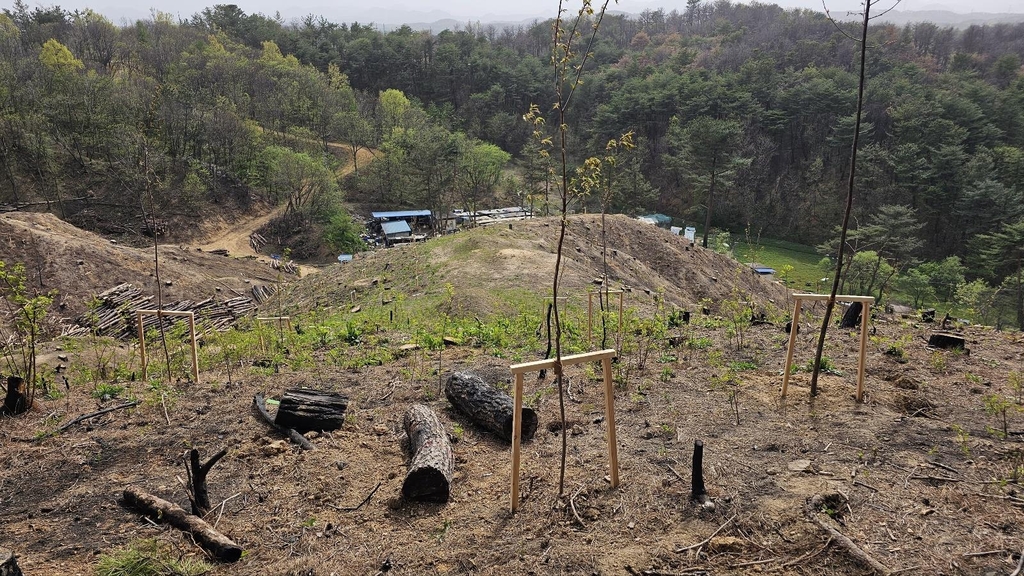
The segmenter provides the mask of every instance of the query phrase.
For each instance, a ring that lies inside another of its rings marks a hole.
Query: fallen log
[[[459,411],[470,417],[475,423],[497,435],[508,442],[512,442],[514,406],[513,399],[508,395],[483,381],[483,379],[475,375],[466,373],[454,373],[449,378],[445,387],[445,394],[450,403]],[[522,407],[522,429],[521,438],[524,440],[533,438],[538,427],[538,417],[534,409]]]
[[[261,416],[268,424],[276,430],[285,435],[291,440],[305,450],[312,450],[313,446],[306,438],[293,429],[279,426],[269,414],[266,408],[264,398],[258,394],[254,396],[253,403]]]
[[[824,521],[815,511],[809,506],[805,508],[805,513],[809,519],[829,534],[832,540],[847,551],[848,554],[857,560],[862,564],[872,569],[873,572],[882,576],[887,576],[892,573],[890,570],[859,547],[854,542]]]
[[[0,576],[23,576],[23,573],[17,563],[16,557],[12,551],[0,549]]]
[[[145,492],[130,485],[123,492],[124,499],[127,504],[142,511],[148,516],[152,516],[157,520],[165,522],[178,529],[190,533],[196,542],[200,546],[218,560],[226,562],[234,562],[240,559],[242,554],[242,548],[200,518],[189,514],[183,509],[175,504]]]
[[[349,399],[344,395],[307,389],[289,389],[284,392],[277,412],[273,421],[279,426],[294,429],[300,433],[312,431],[329,431],[341,428],[344,423],[344,415]]]
[[[407,475],[403,483],[402,492],[403,497],[408,500],[441,503],[447,503],[450,492],[450,482],[454,467],[454,455],[446,432],[434,412],[427,406],[415,404],[404,414],[403,423],[409,442],[409,448],[413,454]]]

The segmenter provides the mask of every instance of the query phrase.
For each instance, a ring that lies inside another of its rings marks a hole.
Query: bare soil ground
[[[778,324],[751,327],[740,350],[725,326],[709,327],[693,306],[708,298],[713,313],[722,301],[753,290],[755,307],[787,306],[782,287],[738,271],[736,264],[644,225],[614,218],[610,279],[633,288],[626,305],[651,312],[658,297],[694,311],[694,325],[679,329],[685,336],[711,339],[711,348],[659,348],[640,371],[635,355],[619,359],[634,370],[615,390],[621,486],[608,486],[601,385],[588,367],[569,372],[573,400],[567,401],[568,458],[564,496],[558,497],[559,428],[557,391],[550,380],[527,380],[527,397],[542,421],[536,438],[524,445],[521,511],[509,515],[510,448],[450,409],[439,388],[435,353],[414,351],[382,366],[339,371],[324,363],[308,371],[271,374],[205,369],[201,385],[178,383],[156,390],[140,382],[121,383],[144,404],[88,421],[54,437],[32,442],[36,434],[98,407],[87,382],[75,382],[66,398],[40,401],[32,414],[0,422],[6,466],[0,471],[0,547],[14,548],[27,575],[91,574],[98,557],[145,537],[159,538],[187,557],[203,555],[185,535],[144,519],[118,502],[124,486],[135,485],[185,506],[181,453],[193,445],[207,455],[227,446],[229,454],[210,474],[215,524],[247,550],[240,563],[216,566],[210,574],[338,575],[387,574],[865,574],[870,572],[808,517],[822,518],[891,570],[907,574],[1009,574],[1017,563],[1024,538],[1024,502],[1017,474],[1024,470],[1023,415],[1009,413],[1010,435],[1002,439],[990,429],[1002,425],[983,408],[985,395],[1013,396],[1008,375],[1023,368],[1021,334],[974,327],[964,330],[971,354],[928,350],[925,341],[933,326],[881,314],[872,320],[865,403],[855,403],[857,335],[833,328],[825,349],[840,373],[822,375],[820,396],[809,399],[806,372],[794,374],[788,399],[778,397],[787,336]],[[304,280],[291,294],[295,306],[343,305],[366,278],[386,277],[410,299],[435,294],[452,282],[463,313],[501,312],[493,295],[515,285],[542,295],[549,285],[556,220],[537,220],[502,230],[464,232],[429,245],[374,253]],[[413,402],[432,406],[455,442],[456,470],[450,503],[443,505],[414,504],[398,499],[408,459],[401,442],[401,416]],[[314,438],[312,452],[285,445],[251,411],[253,393],[273,395],[298,384],[348,393],[350,414],[342,430]],[[582,217],[571,220],[564,286],[578,296],[601,273],[598,218]],[[500,386],[507,386],[509,362],[465,345],[444,351],[441,372],[474,371]],[[689,502],[689,459],[694,438],[704,439],[706,481],[716,509],[706,510]],[[798,364],[811,358],[815,326],[805,322],[798,338]],[[737,376],[738,421],[721,378],[727,369]],[[889,345],[906,336],[904,359],[883,353]],[[407,336],[396,329],[390,339],[395,347]]]
[[[65,223],[55,216],[43,213],[10,212],[0,215],[0,251],[3,261],[24,263],[32,289],[59,290],[60,314],[73,318],[87,310],[89,300],[96,294],[124,282],[132,283],[149,294],[156,294],[157,286],[154,271],[154,248],[136,248],[123,245]],[[224,257],[187,246],[160,244],[159,249],[162,290],[164,301],[188,299],[199,300],[210,297],[225,299],[239,295],[251,295],[249,291],[253,283],[266,284],[276,282],[274,271],[252,259]]]

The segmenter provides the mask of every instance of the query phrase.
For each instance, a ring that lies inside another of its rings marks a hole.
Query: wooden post
[[[799,297],[795,297],[795,306],[794,313],[792,318],[787,352],[787,356],[784,368],[784,376],[781,396],[784,398],[787,393],[790,376],[790,370],[792,363],[798,329],[798,324],[802,301]]]
[[[148,369],[145,345],[145,334],[143,326],[143,315],[156,315],[161,322],[164,316],[186,317],[188,319],[191,341],[190,345],[192,362],[192,373],[195,383],[199,384],[199,372],[197,348],[197,338],[195,324],[195,316],[194,312],[159,310],[137,310],[137,314],[140,345],[140,350],[143,379],[148,381]]]
[[[875,302],[874,297],[868,296],[846,295],[836,295],[835,302],[860,302],[862,306],[862,313],[860,343],[860,353],[858,361],[858,386],[856,396],[857,401],[861,402],[863,398],[863,391],[867,334],[867,322],[870,312],[870,305]],[[783,381],[782,397],[786,396],[795,346],[799,315],[802,300],[819,301],[827,301],[831,295],[823,294],[817,294],[806,293],[793,295],[795,306],[793,320],[791,326],[789,343]]]
[[[617,332],[616,345],[621,347],[621,337],[623,324],[624,290],[614,290],[612,291],[604,291],[605,295],[619,294],[619,311]],[[592,343],[592,303],[594,292],[588,292],[588,330],[587,335],[588,343]]]
[[[862,312],[859,356],[858,373],[858,381],[856,399],[858,403],[863,402],[863,398],[865,375],[866,353],[866,349],[868,330],[868,321],[870,314],[870,302],[864,302]]]
[[[515,378],[513,421],[512,448],[512,471],[511,494],[511,510],[514,514],[518,508],[519,500],[519,481],[521,441],[521,432],[522,420],[521,413],[522,409],[524,377],[522,373],[516,373]]]
[[[619,290],[619,310],[618,325],[617,336],[618,334],[616,345],[617,349],[621,349],[622,343],[623,315],[624,290]]]
[[[617,448],[615,418],[614,409],[614,394],[612,377],[611,358],[606,356],[602,361],[605,389],[605,401],[607,429],[607,439],[610,469],[611,485],[613,488],[619,486]]]
[[[194,313],[187,316],[188,320],[191,337],[191,350],[193,374],[193,381],[197,384],[199,384],[199,369],[198,362],[197,341],[195,321]]]
[[[145,335],[143,325],[143,315],[141,311],[137,312],[138,331],[140,346],[142,377],[143,381],[148,381],[148,371],[147,358],[145,344]]]
[[[587,340],[590,345],[594,344],[593,343],[592,332],[592,307],[593,293],[588,291],[588,325]]]
[[[511,510],[514,514],[518,507],[519,476],[520,468],[520,447],[522,420],[523,384],[524,374],[553,368],[557,360],[553,358],[531,362],[511,365],[510,369],[515,378],[512,449]],[[614,412],[614,398],[611,374],[611,359],[617,356],[617,352],[612,348],[598,351],[561,357],[561,365],[566,366],[589,362],[602,361],[604,370],[606,402],[606,414],[611,485],[616,488],[619,484]]]

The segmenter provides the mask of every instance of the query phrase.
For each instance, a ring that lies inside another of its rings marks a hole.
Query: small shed
[[[381,223],[382,232],[387,246],[399,242],[406,241],[412,237],[412,230],[408,223],[404,220],[398,220],[394,221],[386,221]]]
[[[407,223],[411,229],[418,230],[430,230],[432,227],[432,212],[429,210],[405,210],[401,211],[388,211],[370,212],[374,221],[381,223],[403,221]]]
[[[667,229],[671,228],[672,217],[659,213],[649,214],[641,217],[641,219],[652,222],[659,227]]]

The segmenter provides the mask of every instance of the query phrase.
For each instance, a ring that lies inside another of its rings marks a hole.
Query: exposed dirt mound
[[[9,263],[20,262],[25,264],[31,287],[43,290],[57,289],[61,315],[73,318],[85,311],[92,296],[121,283],[131,283],[150,295],[156,292],[153,250],[127,247],[75,227],[50,214],[17,212],[0,215],[0,252],[4,261]],[[160,259],[160,279],[163,284],[163,297],[166,302],[185,299],[200,300],[211,297],[226,298],[241,295],[250,295],[251,285],[277,282],[275,275],[266,265],[251,260],[230,258],[179,246],[161,245],[159,249]]]
[[[477,314],[501,311],[501,297],[505,291],[530,291],[540,300],[550,294],[559,232],[557,217],[534,219],[500,227],[479,228],[415,244],[365,254],[352,263],[325,269],[325,277],[296,285],[295,298],[310,306],[329,301],[348,301],[350,290],[364,288],[367,278],[386,277],[395,291],[410,295],[440,292],[447,282],[454,287],[455,309]],[[703,298],[716,302],[729,298],[751,301],[757,309],[786,301],[784,287],[757,274],[726,256],[698,247],[693,247],[682,237],[622,215],[606,216],[608,278],[611,289],[626,288],[629,304],[651,304],[659,292],[669,304],[693,310]],[[579,304],[586,305],[586,292],[600,289],[595,281],[603,275],[601,219],[599,215],[570,216],[563,248],[563,270],[560,293]]]

